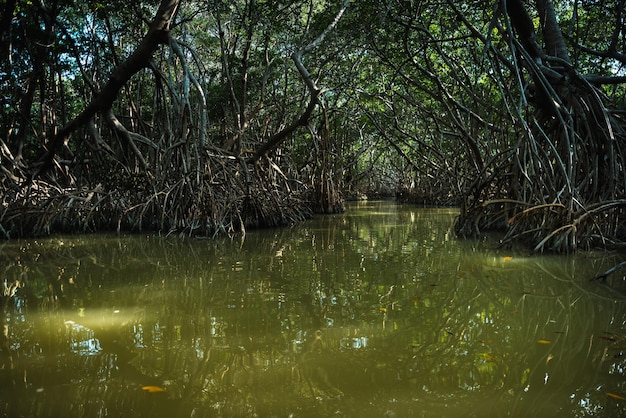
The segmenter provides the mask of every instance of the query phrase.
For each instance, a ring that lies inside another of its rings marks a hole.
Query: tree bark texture
[[[554,8],[553,0],[537,0],[536,2],[542,29],[543,38],[545,45],[545,51],[550,56],[556,57],[571,65],[571,60],[565,42],[564,38],[557,20],[556,14]]]

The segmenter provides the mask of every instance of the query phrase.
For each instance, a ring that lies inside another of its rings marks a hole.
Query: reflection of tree
[[[9,335],[9,327],[7,323],[6,312],[7,305],[15,295],[20,284],[18,280],[12,283],[8,283],[5,279],[4,281],[0,280],[0,322],[2,325],[2,329],[0,335],[0,369],[10,374],[13,369],[13,357],[10,346]],[[8,382],[14,383],[11,375],[6,381]]]
[[[602,270],[613,261],[564,262],[562,258],[527,258],[485,250],[480,243],[449,240],[450,211],[433,216],[426,210],[373,207],[379,214],[359,219],[349,213],[321,219],[292,230],[250,232],[244,241],[185,241],[169,239],[87,238],[32,244],[35,251],[14,251],[7,247],[1,257],[20,257],[21,268],[14,265],[5,273],[9,279],[26,277],[32,297],[21,291],[16,302],[29,301],[30,311],[10,312],[15,349],[27,374],[27,390],[43,389],[42,397],[32,397],[39,407],[50,404],[63,386],[63,400],[54,404],[61,414],[91,416],[144,410],[149,416],[326,415],[340,411],[381,416],[387,409],[402,415],[420,415],[422,405],[449,415],[466,411],[468,403],[484,396],[485,404],[536,415],[546,411],[555,396],[570,396],[598,407],[606,405],[605,392],[625,393],[624,383],[615,381],[625,366],[617,348],[623,336],[623,310],[607,287],[577,285],[574,277],[594,277],[584,269]],[[51,282],[63,290],[64,303],[43,305]],[[162,387],[163,393],[143,393],[142,386]],[[494,415],[478,408],[478,415]],[[581,409],[572,402],[571,413]]]

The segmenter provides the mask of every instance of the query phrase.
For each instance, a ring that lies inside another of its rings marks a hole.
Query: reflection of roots
[[[238,387],[249,386],[252,382],[252,359],[251,361],[250,367],[245,364],[245,356],[238,354],[233,354],[230,358],[228,362],[222,370],[220,374],[220,379],[223,384]]]
[[[332,383],[329,371],[338,366],[334,363],[335,355],[326,348],[321,330],[317,330],[314,335],[314,339],[310,344],[308,350],[303,353],[297,367],[297,371],[301,380],[305,381],[313,397],[319,394],[325,394],[329,396],[343,396],[343,392],[334,384]]]
[[[8,324],[3,325],[2,333],[0,336],[0,370],[13,370],[13,359],[12,354],[10,348],[8,336],[9,335]],[[2,319],[5,319],[1,315]]]
[[[330,396],[343,396],[343,392],[336,386],[332,382],[328,370],[332,365],[329,363],[324,364],[324,360],[321,354],[312,358],[307,358],[298,365],[297,372],[301,380],[305,381],[313,397],[323,394]]]

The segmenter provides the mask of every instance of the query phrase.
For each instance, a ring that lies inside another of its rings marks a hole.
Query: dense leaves
[[[223,1],[45,2],[8,0],[0,11],[0,88],[1,92],[0,139],[2,205],[0,232],[7,238],[62,230],[143,229],[202,235],[296,222],[314,212],[342,211],[343,199],[397,195],[401,199],[430,204],[456,204],[461,208],[456,231],[461,235],[476,235],[495,228],[507,232],[504,243],[524,242],[537,250],[568,251],[619,242],[626,230],[622,222],[626,180],[623,167],[626,43],[624,1],[522,2],[384,1],[336,2],[318,1],[274,2],[257,0]]]

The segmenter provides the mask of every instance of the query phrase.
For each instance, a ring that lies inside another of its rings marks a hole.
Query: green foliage
[[[511,115],[532,119],[534,109],[529,101],[530,78],[513,41],[509,25],[499,5],[481,1],[353,1],[322,43],[303,56],[303,63],[322,92],[313,116],[267,157],[279,163],[284,179],[317,188],[321,178],[349,193],[392,191],[409,186],[436,203],[454,203],[481,178],[497,171],[491,164],[519,143],[524,124]],[[138,73],[125,85],[114,104],[113,113],[135,143],[134,150],[122,130],[115,130],[101,113],[94,120],[94,130],[84,129],[70,137],[60,159],[79,167],[78,161],[103,161],[112,158],[129,172],[149,171],[148,177],[180,169],[182,174],[214,172],[204,159],[207,150],[246,159],[275,134],[299,119],[311,98],[309,90],[290,56],[319,37],[334,20],[341,4],[329,1],[216,0],[211,2],[181,1],[170,35],[173,41],[160,47],[146,70]],[[34,167],[51,136],[85,109],[119,65],[135,51],[159,5],[160,1],[70,1],[59,2],[17,1],[6,34],[10,60],[0,63],[0,138],[6,145],[5,160],[20,160],[24,167]],[[577,74],[624,75],[624,64],[617,56],[625,49],[623,1],[558,1],[557,12]],[[602,87],[617,109],[625,109],[623,83]],[[60,177],[72,185],[81,184],[69,167]],[[161,178],[158,193],[170,193],[171,178]],[[89,167],[80,167],[76,173],[87,172]],[[532,15],[533,23],[539,26],[538,16]]]

